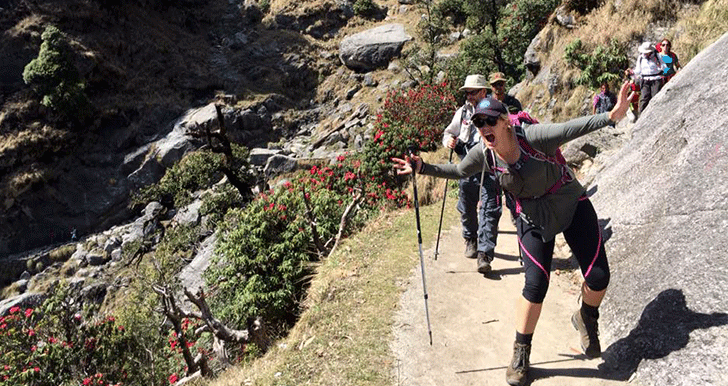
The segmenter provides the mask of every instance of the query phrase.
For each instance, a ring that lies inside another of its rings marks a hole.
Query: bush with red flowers
[[[208,281],[215,293],[211,301],[216,313],[232,325],[245,325],[248,319],[260,316],[268,323],[284,328],[295,322],[296,310],[304,292],[310,272],[311,262],[319,258],[322,246],[330,248],[338,232],[342,215],[355,196],[361,195],[361,200],[346,232],[356,230],[363,224],[372,209],[383,207],[401,207],[409,205],[409,200],[402,188],[405,180],[397,177],[393,171],[391,157],[404,155],[409,147],[418,152],[435,150],[440,142],[442,131],[455,109],[455,101],[444,84],[421,87],[407,92],[399,91],[390,94],[375,124],[376,134],[362,153],[340,156],[328,166],[315,166],[293,178],[283,186],[261,195],[246,207],[229,211],[222,225],[216,255],[221,260],[206,271]]]
[[[163,355],[164,340],[160,337],[156,347],[143,347],[138,338],[138,331],[130,331],[118,324],[113,316],[93,320],[67,303],[69,292],[67,285],[61,284],[53,296],[37,309],[14,307],[9,310],[9,314],[0,318],[0,344],[3,354],[0,360],[0,385],[15,386],[95,385],[100,386],[125,385],[166,385],[168,374],[184,369],[184,363],[178,355]]]

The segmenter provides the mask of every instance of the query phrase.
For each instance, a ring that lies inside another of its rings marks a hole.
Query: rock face
[[[406,34],[403,26],[399,24],[387,24],[346,37],[341,43],[339,56],[341,60],[347,67],[356,71],[364,72],[387,67],[391,59],[400,55],[404,44],[412,38]]]
[[[602,347],[606,370],[612,371],[619,379],[627,379],[635,373],[637,383],[655,385],[728,385],[728,378],[722,370],[728,366],[728,299],[724,289],[728,284],[728,268],[725,258],[728,254],[728,74],[728,33],[697,56],[661,90],[634,126],[631,139],[607,161],[591,188],[597,192],[592,199],[602,222],[606,223],[608,239],[606,245],[612,271],[611,284],[601,310]]]

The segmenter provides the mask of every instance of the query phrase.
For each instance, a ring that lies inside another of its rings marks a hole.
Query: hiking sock
[[[597,307],[593,306],[587,304],[582,301],[581,310],[582,317],[585,316],[589,316],[594,319],[598,319],[599,318],[599,314],[598,305]]]
[[[522,334],[518,332],[516,332],[516,343],[531,345],[533,334],[534,333],[528,334]]]

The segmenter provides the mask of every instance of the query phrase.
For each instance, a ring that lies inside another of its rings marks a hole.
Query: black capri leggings
[[[583,197],[578,204],[572,221],[568,228],[563,231],[564,237],[576,258],[587,285],[591,290],[598,291],[604,290],[608,285],[610,277],[609,269],[596,213],[593,206],[587,197]],[[520,247],[523,253],[523,261],[525,273],[525,283],[522,294],[529,301],[533,303],[542,303],[548,290],[554,245],[554,240],[543,242],[540,229],[525,222],[519,217],[517,221],[517,230]]]

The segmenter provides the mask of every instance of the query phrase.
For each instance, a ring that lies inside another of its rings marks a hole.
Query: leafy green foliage
[[[500,71],[513,80],[508,83],[513,84],[521,80],[526,72],[523,63],[523,56],[530,43],[546,23],[549,16],[558,4],[557,0],[515,0],[498,7],[495,3],[472,0],[464,0],[463,8],[468,16],[466,25],[479,33],[462,43],[458,60],[451,65],[448,71],[452,80],[464,79],[468,74],[482,74],[487,76],[491,72]]]
[[[132,205],[146,204],[151,201],[170,201],[175,207],[180,207],[190,203],[193,198],[191,194],[198,190],[210,187],[224,176],[220,169],[225,165],[224,155],[207,150],[199,150],[188,154],[179,162],[167,170],[165,174],[160,181],[145,188],[132,199]],[[238,176],[244,181],[252,176],[242,174],[247,168],[248,149],[241,146],[233,144],[233,169],[239,171]]]
[[[207,216],[211,226],[213,226],[223,220],[224,215],[229,209],[238,208],[242,208],[247,202],[233,186],[228,184],[225,184],[202,196],[203,203],[200,209],[200,214],[203,216]]]
[[[356,14],[365,17],[369,17],[375,14],[378,10],[377,6],[373,0],[356,0],[353,5],[353,9]]]
[[[414,80],[426,84],[430,84],[434,82],[435,75],[444,67],[437,59],[437,52],[444,44],[443,36],[449,31],[449,24],[446,19],[444,13],[435,11],[432,1],[422,0],[416,3],[419,9],[423,12],[423,16],[417,24],[417,34],[427,43],[423,45],[409,45],[403,53],[406,65],[405,69]]]
[[[76,67],[73,62],[72,51],[66,40],[65,36],[56,26],[48,25],[42,35],[42,43],[37,57],[24,67],[23,76],[25,83],[32,86],[42,97],[42,104],[54,110],[64,117],[82,120],[90,113],[90,103],[84,92],[85,86]]]
[[[170,373],[182,370],[182,364],[172,356],[162,357],[150,356],[150,348],[159,352],[163,351],[164,341],[160,335],[153,344],[157,347],[143,347],[137,331],[128,329],[121,325],[111,316],[98,320],[88,320],[72,299],[70,288],[63,283],[41,308],[22,310],[18,307],[12,308],[8,316],[0,317],[0,344],[3,348],[3,355],[0,365],[0,378],[3,385],[27,385],[31,386],[60,385],[98,385],[105,386],[127,384],[165,385]]]
[[[468,15],[465,11],[464,6],[465,0],[442,0],[432,5],[433,14],[439,19],[448,20],[449,24],[456,25],[463,24],[466,20]]]
[[[622,76],[624,69],[629,67],[629,61],[626,54],[626,49],[615,40],[612,40],[608,46],[599,45],[592,50],[589,50],[584,47],[580,39],[576,39],[565,48],[564,59],[571,65],[581,69],[581,73],[576,83],[596,89],[604,82],[612,84],[618,83]]]
[[[304,193],[310,200],[319,236],[325,241],[335,234],[346,196],[321,187],[321,180],[317,176],[309,179],[307,192],[296,188],[301,185],[287,184],[284,188],[262,195],[243,210],[235,209],[229,212],[222,228],[223,232],[217,249],[224,261],[208,270],[208,280],[214,287],[215,297],[213,303],[220,312],[221,317],[238,325],[245,325],[248,319],[258,316],[273,324],[293,323],[295,315],[290,312],[295,309],[303,293],[305,276],[310,272],[308,263],[314,260],[316,248],[311,238],[310,224],[305,215],[306,210],[303,198]]]
[[[435,150],[440,143],[443,129],[449,121],[457,105],[446,84],[438,85],[425,85],[409,91],[396,91],[389,94],[384,106],[382,114],[378,116],[375,126],[376,133],[373,139],[366,146],[362,155],[362,165],[364,175],[370,176],[384,186],[391,188],[399,187],[403,181],[393,173],[390,158],[395,157],[403,157],[410,149],[415,152]]]
[[[502,49],[503,60],[509,64],[504,70],[507,76],[519,81],[525,72],[523,57],[532,40],[546,24],[549,16],[560,2],[556,0],[514,0],[501,9],[501,18],[499,22],[498,35]]]
[[[446,85],[433,85],[406,92],[399,91],[389,95],[375,125],[376,134],[361,153],[354,156],[339,156],[336,163],[323,167],[314,166],[308,171],[299,173],[281,187],[260,196],[246,207],[230,210],[221,225],[220,239],[217,248],[218,262],[213,264],[206,274],[214,293],[211,303],[217,315],[234,325],[245,325],[251,318],[262,316],[266,323],[284,328],[295,321],[296,313],[314,263],[319,257],[319,249],[314,240],[312,222],[306,211],[311,210],[320,243],[331,247],[332,239],[337,235],[342,214],[354,195],[361,194],[363,199],[346,232],[351,232],[362,225],[372,210],[385,206],[409,206],[409,201],[402,187],[404,180],[395,176],[390,158],[394,156],[402,157],[410,147],[417,152],[435,150],[440,142],[443,127],[449,120],[455,108],[455,103]]]

